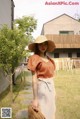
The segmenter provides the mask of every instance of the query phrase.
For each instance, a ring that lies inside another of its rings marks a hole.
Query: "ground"
[[[63,70],[57,71],[55,77],[54,81],[56,90],[56,119],[80,119],[80,69],[75,69],[73,70],[66,70],[68,71]],[[32,91],[31,74],[30,72],[26,70],[25,75],[21,81],[21,77],[18,77],[17,81],[15,82],[17,83],[16,86],[13,87],[13,93],[11,93],[9,89],[1,96],[0,107],[8,106],[9,108],[11,105],[12,109],[12,119],[27,119],[27,108],[32,99]],[[12,101],[13,98],[13,103]]]

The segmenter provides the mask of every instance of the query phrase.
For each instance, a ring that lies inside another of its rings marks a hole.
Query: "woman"
[[[45,117],[47,119],[55,119],[55,91],[53,79],[54,79],[55,64],[53,60],[49,58],[46,54],[47,52],[51,52],[55,49],[55,45],[53,41],[47,40],[48,39],[44,36],[42,35],[38,37],[34,42],[35,43],[29,44],[28,48],[30,48],[28,49],[34,52],[34,56],[33,54],[29,59],[28,64],[28,68],[32,73],[32,82],[33,96],[33,100],[32,104],[33,108],[37,109],[39,108]]]

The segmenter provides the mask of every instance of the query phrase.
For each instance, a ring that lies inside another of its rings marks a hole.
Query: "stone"
[[[15,118],[18,119],[28,119],[28,113],[27,108],[26,110],[22,110],[18,111]]]

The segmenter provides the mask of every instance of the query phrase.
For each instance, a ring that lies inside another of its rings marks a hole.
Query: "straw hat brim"
[[[47,52],[51,52],[54,51],[55,47],[55,45],[53,41],[49,40],[47,40],[48,44],[48,47]],[[32,50],[30,51],[35,52],[35,48],[36,44],[40,44],[38,43],[32,43],[28,45],[29,50]],[[41,43],[45,42],[44,40],[43,42],[39,42]]]

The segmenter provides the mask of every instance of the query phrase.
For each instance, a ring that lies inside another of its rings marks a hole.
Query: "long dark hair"
[[[40,51],[39,50],[37,42],[35,45],[35,49],[34,54],[40,55]],[[45,50],[44,55],[46,55],[47,50],[46,52]]]
[[[40,54],[40,52],[38,48],[38,44],[35,44],[35,49],[34,53],[38,55]]]

